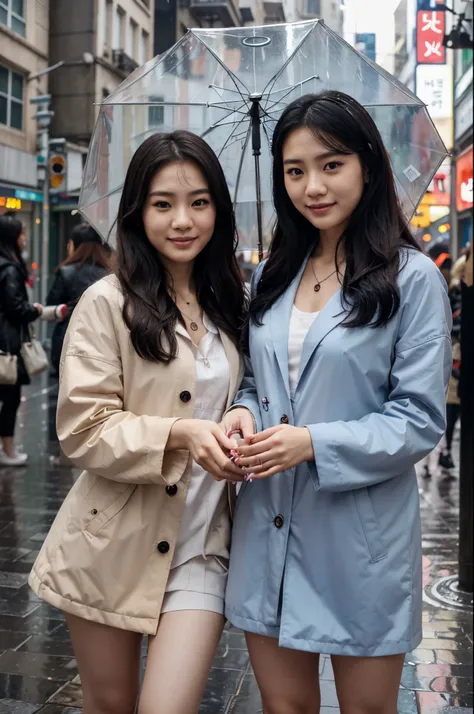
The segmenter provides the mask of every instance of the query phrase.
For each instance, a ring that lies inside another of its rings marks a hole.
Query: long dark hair
[[[23,226],[20,220],[9,215],[2,215],[0,218],[0,256],[17,264],[23,274],[26,282],[28,275],[28,271],[20,250],[18,246],[18,239],[23,231]]]
[[[181,316],[167,289],[166,271],[156,250],[148,240],[144,227],[142,214],[151,182],[157,171],[171,163],[189,161],[199,167],[207,182],[216,210],[215,226],[213,236],[194,262],[193,277],[200,306],[213,322],[238,343],[243,320],[245,301],[243,284],[235,256],[237,241],[234,213],[228,188],[222,169],[214,152],[200,137],[184,130],[171,133],[158,133],[148,138],[134,154],[127,172],[117,217],[117,273],[125,297],[123,317],[130,330],[132,343],[139,356],[150,361],[169,363],[177,354],[175,323]]]
[[[112,262],[110,254],[105,247],[99,234],[88,224],[82,223],[75,227],[70,235],[74,246],[74,252],[59,265],[57,270],[61,267],[72,264],[77,264],[81,266],[85,263],[98,266],[106,270],[110,270],[112,266]]]
[[[419,246],[410,231],[398,200],[390,160],[377,127],[368,112],[353,98],[340,92],[328,91],[317,95],[305,95],[287,106],[276,125],[272,143],[273,165],[273,195],[277,218],[269,257],[264,267],[255,298],[251,302],[250,319],[259,324],[263,315],[292,282],[308,253],[319,244],[319,231],[296,209],[288,195],[284,183],[283,146],[290,133],[298,128],[308,128],[328,149],[344,154],[357,153],[369,177],[363,195],[337,245],[344,245],[346,265],[342,289],[343,302],[348,314],[343,324],[348,327],[370,326],[377,327],[387,324],[396,314],[401,304],[397,279],[400,268],[400,247],[405,246],[419,250]]]

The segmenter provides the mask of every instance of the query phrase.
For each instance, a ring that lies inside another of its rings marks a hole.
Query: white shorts
[[[183,610],[205,610],[224,615],[224,602],[228,571],[228,560],[211,556],[206,559],[202,556],[197,556],[191,560],[172,569],[169,576],[164,597],[161,613]]]

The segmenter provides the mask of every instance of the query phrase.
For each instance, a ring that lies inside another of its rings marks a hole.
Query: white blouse
[[[184,327],[178,323],[176,330],[188,338],[192,345],[196,361],[196,378],[195,391],[196,397],[194,418],[220,422],[225,409],[228,395],[230,378],[230,369],[227,357],[217,329],[205,314],[203,322],[208,331],[196,348]],[[185,507],[181,523],[171,568],[174,569],[195,557],[203,555],[210,524],[226,488],[226,481],[218,482],[197,464],[193,463]],[[228,558],[228,551],[212,554],[219,558]]]
[[[291,314],[289,333],[288,352],[289,380],[291,398],[293,397],[297,386],[302,351],[305,338],[314,321],[319,314],[319,311],[310,313],[300,311],[294,304]]]

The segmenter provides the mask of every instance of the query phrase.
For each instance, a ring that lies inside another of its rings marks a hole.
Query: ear
[[[369,171],[367,167],[365,167],[364,170],[364,183],[367,184],[369,183],[370,179],[370,175]]]

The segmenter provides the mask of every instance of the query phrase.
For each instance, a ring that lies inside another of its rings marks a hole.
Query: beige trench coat
[[[118,628],[155,635],[192,469],[188,451],[164,452],[170,430],[177,418],[193,418],[194,407],[195,358],[189,341],[178,334],[178,356],[170,365],[146,362],[135,353],[122,317],[122,296],[116,277],[106,277],[87,290],[74,312],[63,347],[57,418],[57,431],[63,450],[76,466],[85,469],[66,498],[41,549],[29,578],[29,584],[37,595],[52,605],[77,616]],[[208,528],[206,552],[213,553],[216,547],[228,546],[230,535],[229,509],[225,497]],[[230,366],[229,407],[242,377],[243,365],[237,349],[227,335],[220,332]]]

